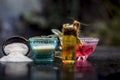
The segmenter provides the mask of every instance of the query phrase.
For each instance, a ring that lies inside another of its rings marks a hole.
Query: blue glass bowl
[[[33,59],[35,62],[50,62],[54,61],[54,54],[58,44],[58,39],[56,38],[42,37],[33,37],[29,39],[31,48],[33,53],[34,54]]]

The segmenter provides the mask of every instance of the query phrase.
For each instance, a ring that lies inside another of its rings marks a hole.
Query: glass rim
[[[55,38],[49,37],[30,37],[29,40],[33,39],[31,40],[36,39],[58,39],[54,37]]]
[[[88,42],[98,42],[99,40],[99,38],[93,37],[79,37],[80,40]]]
[[[81,40],[84,40],[82,39],[90,41],[92,40],[93,41],[99,41],[99,38],[95,37],[77,37]],[[60,40],[62,40],[62,37],[60,37]]]

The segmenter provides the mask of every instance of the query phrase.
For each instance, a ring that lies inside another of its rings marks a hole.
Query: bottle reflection
[[[29,80],[29,64],[28,63],[24,63],[20,62],[22,63],[18,63],[12,62],[14,63],[0,63],[4,66],[3,69],[4,69],[3,72],[3,76],[4,80],[22,80],[20,79],[25,80]]]
[[[58,67],[53,65],[54,64],[34,64],[31,68],[31,80],[59,80],[60,78],[60,73],[58,72],[60,72]]]
[[[62,80],[75,80],[75,76],[76,68],[75,64],[63,64],[62,69]]]
[[[62,69],[62,80],[98,80],[97,77],[96,72],[94,68],[90,62],[86,61],[82,62],[84,61],[77,61],[76,64],[63,64]]]
[[[96,72],[94,68],[90,62],[86,61],[82,62],[83,61],[77,61],[76,64],[76,80],[98,80],[97,77]]]

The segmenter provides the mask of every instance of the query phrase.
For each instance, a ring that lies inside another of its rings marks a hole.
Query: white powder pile
[[[12,43],[7,45],[6,45],[4,49],[4,52],[7,54],[15,52],[18,52],[24,55],[27,53],[28,49],[27,45],[26,45],[23,43]]]
[[[24,55],[27,53],[28,49],[28,48],[25,44],[21,43],[12,43],[10,44],[6,46],[5,46],[4,50],[6,54],[9,54],[7,56],[3,56],[0,60],[0,61],[11,62],[31,62],[32,60]]]

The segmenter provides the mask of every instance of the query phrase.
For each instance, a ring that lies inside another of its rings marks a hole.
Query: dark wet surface
[[[58,58],[56,58],[55,62],[47,64],[43,64],[27,63],[0,63],[0,80],[120,80],[120,76],[119,78],[120,72],[120,47],[108,47],[98,46],[94,53],[90,56],[89,57],[87,61],[83,62],[79,62],[73,65],[64,65],[62,64],[60,59]],[[31,52],[30,56],[32,54]],[[2,52],[1,53],[2,55]]]

